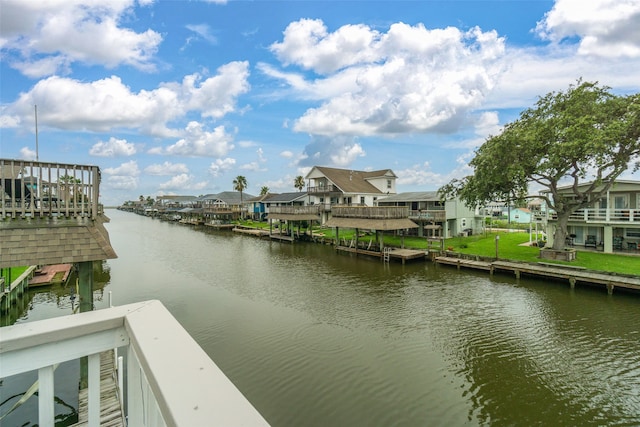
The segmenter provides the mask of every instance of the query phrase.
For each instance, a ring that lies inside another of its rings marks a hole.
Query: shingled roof
[[[329,180],[344,193],[372,193],[385,194],[367,180],[374,178],[393,177],[397,176],[389,169],[374,171],[362,171],[324,167],[317,166],[313,168],[319,171]]]

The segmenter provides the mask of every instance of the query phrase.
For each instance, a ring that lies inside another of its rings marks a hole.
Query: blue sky
[[[640,92],[640,0],[360,1],[253,1],[53,0],[49,1],[0,0],[0,158],[36,159],[35,104],[38,112],[38,158],[43,161],[99,165],[102,171],[102,202],[111,206],[143,196],[196,195],[232,190],[232,179],[241,174],[248,179],[248,193],[258,194],[264,185],[272,192],[292,192],[294,179],[316,165],[361,170],[392,169],[398,177],[398,192],[435,190],[453,178],[470,174],[468,164],[475,148],[547,92],[565,89],[580,78],[608,86],[620,94]],[[639,179],[628,172],[624,178]]]

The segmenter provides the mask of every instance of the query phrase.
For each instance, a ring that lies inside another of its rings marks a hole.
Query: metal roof
[[[383,203],[413,202],[430,201],[440,201],[441,199],[439,196],[437,191],[428,191],[424,192],[406,192],[388,196],[389,197],[379,198],[377,199],[378,204]]]
[[[412,228],[418,228],[419,226],[408,218],[386,219],[370,219],[352,218],[332,217],[324,224],[329,227],[348,228],[364,229],[385,231],[392,230],[396,230]]]

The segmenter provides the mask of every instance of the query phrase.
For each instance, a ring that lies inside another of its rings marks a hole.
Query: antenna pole
[[[36,146],[36,161],[39,161],[39,156],[38,137],[38,131],[37,112],[37,105],[34,105],[35,109],[35,126]]]

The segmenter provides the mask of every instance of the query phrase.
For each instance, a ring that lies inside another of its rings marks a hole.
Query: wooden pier
[[[557,280],[567,280],[572,288],[578,283],[603,286],[607,289],[608,294],[612,294],[614,289],[617,288],[635,291],[640,291],[640,276],[627,276],[593,271],[578,267],[568,266],[563,264],[514,262],[497,260],[493,261],[485,261],[444,256],[434,258],[436,263],[441,264],[455,266],[459,269],[466,268],[488,271],[492,274],[498,271],[513,273],[517,279],[523,274],[529,275],[540,278],[547,278]]]
[[[114,350],[100,353],[100,427],[121,427],[126,425],[119,395],[116,377],[116,371],[114,368]],[[72,425],[72,427],[83,427],[88,426],[88,389],[80,390],[78,411],[79,415],[78,423]]]
[[[236,226],[232,231],[240,233],[245,234],[251,235],[259,237],[265,237],[269,235],[269,231],[261,229],[244,227],[240,226]]]
[[[390,258],[398,259],[404,264],[406,261],[416,259],[424,259],[426,256],[426,250],[418,250],[398,248],[393,248],[389,247],[387,253]],[[357,255],[363,255],[375,257],[383,259],[385,255],[385,252],[368,250],[349,246],[341,246],[341,245],[334,248],[338,251],[353,253]]]
[[[72,264],[57,264],[53,265],[47,265],[35,270],[34,274],[29,283],[29,287],[43,286],[66,283],[72,270]]]

